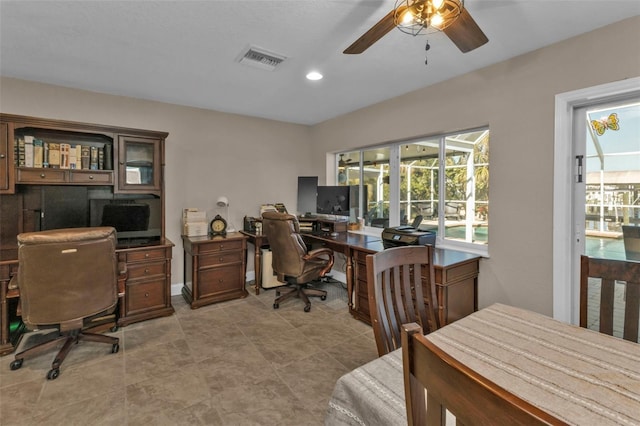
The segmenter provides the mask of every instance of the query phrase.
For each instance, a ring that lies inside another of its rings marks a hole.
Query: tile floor
[[[111,354],[109,345],[84,342],[72,350],[62,366],[60,376],[49,382],[45,377],[54,355],[53,351],[26,362],[20,370],[10,371],[11,354],[0,358],[0,425],[321,425],[334,384],[341,375],[377,357],[372,327],[352,318],[348,313],[345,296],[321,301],[313,297],[311,311],[305,314],[302,302],[296,299],[282,303],[277,311],[272,308],[274,290],[264,291],[257,297],[248,283],[248,298],[206,306],[192,311],[180,295],[171,298],[177,314],[123,327],[113,334],[121,338],[119,354]]]

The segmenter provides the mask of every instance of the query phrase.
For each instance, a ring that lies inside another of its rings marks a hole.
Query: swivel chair
[[[304,311],[309,313],[311,306],[308,296],[319,296],[322,301],[326,299],[327,291],[309,288],[308,285],[311,281],[318,280],[331,270],[334,262],[333,251],[327,247],[308,251],[306,246],[299,232],[299,225],[296,217],[288,214],[275,212],[266,212],[262,214],[263,222],[263,231],[267,237],[272,251],[272,267],[279,281],[288,283],[291,288],[281,295],[281,290],[276,290],[276,298],[273,304],[274,309],[278,309],[281,302],[294,296],[302,299],[305,304]]]
[[[19,267],[16,278],[20,294],[20,307],[22,319],[28,329],[35,330],[54,327],[58,329],[55,338],[16,353],[14,361],[10,365],[11,371],[21,368],[24,360],[37,356],[62,342],[64,343],[47,374],[47,379],[52,380],[58,377],[61,365],[74,343],[85,340],[110,344],[112,354],[119,351],[119,338],[83,331],[92,325],[91,319],[101,318],[114,311],[118,300],[118,264],[115,251],[116,243],[115,229],[111,227],[94,227],[90,228],[72,228],[19,234],[17,238]]]

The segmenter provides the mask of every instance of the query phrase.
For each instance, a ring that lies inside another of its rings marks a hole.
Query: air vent
[[[272,71],[286,59],[284,56],[272,53],[262,49],[251,46],[245,53],[240,56],[238,62],[258,68],[266,70]]]

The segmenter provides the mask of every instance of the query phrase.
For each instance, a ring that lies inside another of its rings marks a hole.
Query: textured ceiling
[[[640,13],[640,0],[466,0],[466,7],[489,39],[489,43],[464,55],[441,33],[429,35],[428,66],[424,66],[426,37],[415,37],[393,30],[361,55],[345,55],[341,52],[394,7],[394,0],[196,1],[10,1],[0,0],[0,75],[88,90],[304,124],[314,124],[580,34]],[[283,55],[287,58],[275,71],[267,71],[238,63],[239,55],[251,45]],[[304,76],[311,69],[320,70],[326,78],[316,82],[307,81]]]

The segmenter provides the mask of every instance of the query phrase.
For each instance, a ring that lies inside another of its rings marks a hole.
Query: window
[[[352,208],[351,219],[364,218],[366,226],[377,228],[410,224],[420,217],[419,226],[420,230],[430,230],[437,233],[437,245],[470,249],[486,255],[488,240],[489,193],[489,128],[484,128],[465,132],[418,139],[394,144],[337,154],[337,182],[341,185],[350,185],[358,189],[356,196],[352,196]]]

